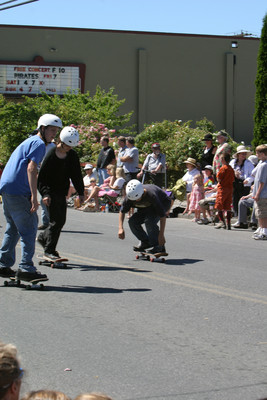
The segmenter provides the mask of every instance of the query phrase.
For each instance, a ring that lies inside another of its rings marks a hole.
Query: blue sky
[[[181,33],[218,35],[226,35],[237,34],[242,31],[247,32],[256,36],[260,36],[263,18],[267,11],[267,0],[39,0],[39,1],[0,12],[0,24],[46,26],[69,27],[96,29],[126,30]],[[26,0],[18,0],[12,4],[15,4]],[[0,0],[1,5],[7,0]]]

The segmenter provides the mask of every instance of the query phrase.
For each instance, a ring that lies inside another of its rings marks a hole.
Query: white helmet
[[[141,198],[144,192],[143,184],[138,180],[136,179],[132,179],[134,180],[129,181],[126,187],[126,194],[129,200],[135,201]]]
[[[42,126],[56,126],[60,128],[62,128],[63,127],[62,122],[60,118],[53,114],[44,114],[39,118],[38,123],[37,129],[38,129]]]
[[[68,127],[64,127],[60,133],[60,140],[67,145],[72,147],[76,147],[79,143],[79,134],[77,130],[73,127],[67,126]]]

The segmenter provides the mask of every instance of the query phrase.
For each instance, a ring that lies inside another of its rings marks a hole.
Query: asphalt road
[[[43,388],[61,390],[73,398],[81,392],[99,391],[107,393],[116,400],[203,400],[207,399],[232,400],[254,400],[267,396],[267,264],[266,259],[267,241],[254,241],[249,230],[215,230],[213,226],[200,226],[186,219],[168,219],[166,233],[168,257],[165,264],[136,260],[131,246],[136,243],[125,222],[127,239],[120,241],[117,237],[118,214],[86,213],[68,209],[68,219],[61,236],[58,248],[60,254],[69,257],[69,270],[57,270],[42,266],[38,268],[49,276],[45,291],[27,291],[21,288],[3,286],[4,279],[0,278],[0,337],[3,341],[15,343],[19,349],[22,365],[27,372],[23,382],[22,393]],[[0,206],[0,239],[2,239],[5,222]],[[37,244],[36,255],[42,253]],[[19,245],[16,256],[20,257]]]

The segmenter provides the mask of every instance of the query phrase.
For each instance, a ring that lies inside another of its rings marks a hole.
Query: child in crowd
[[[253,195],[256,205],[256,216],[258,219],[258,223],[259,227],[254,233],[253,238],[256,240],[267,240],[267,145],[264,144],[256,147],[256,154],[258,158],[261,162],[258,166],[254,182]]]
[[[227,216],[227,229],[231,231],[231,214],[232,214],[231,210],[233,191],[233,184],[235,177],[233,167],[229,166],[230,158],[230,154],[226,152],[223,152],[220,157],[220,159],[222,166],[217,174],[217,179],[218,183],[217,188],[217,193],[215,205],[215,209],[217,209],[220,222],[214,227],[217,229],[223,228],[226,229],[226,224],[224,218],[224,213],[226,210]]]
[[[203,178],[204,188],[205,192],[211,190],[214,184],[215,180],[213,174],[213,169],[211,165],[206,165],[203,170]]]
[[[189,213],[190,215],[193,211],[195,214],[195,218],[191,221],[196,222],[200,220],[200,210],[199,201],[203,199],[204,197],[204,188],[203,179],[202,175],[199,174],[194,177],[190,199],[189,209]]]
[[[190,157],[189,156],[185,162],[184,162],[186,165],[187,171],[183,177],[182,178],[183,181],[186,182],[186,193],[187,201],[186,208],[183,213],[183,214],[188,213],[189,210],[190,196],[192,188],[192,185],[194,180],[194,176],[199,174],[200,173],[197,167],[197,165],[196,160]]]

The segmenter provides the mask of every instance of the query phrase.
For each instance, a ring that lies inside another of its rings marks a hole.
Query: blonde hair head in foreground
[[[70,400],[70,398],[62,392],[58,391],[48,390],[39,390],[37,391],[32,391],[26,394],[21,400]]]
[[[104,394],[100,393],[83,393],[85,394],[81,394],[76,397],[75,400],[112,400],[112,398]]]
[[[17,350],[15,346],[11,344],[5,344],[0,341],[0,399],[13,399],[18,398],[19,394],[20,387],[20,383],[23,375],[23,371],[20,366],[17,356]]]

